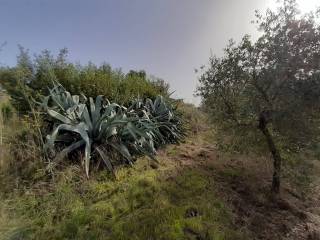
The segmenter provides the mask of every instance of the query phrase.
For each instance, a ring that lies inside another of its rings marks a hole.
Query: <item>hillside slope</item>
[[[313,190],[304,198],[285,184],[280,199],[271,199],[269,192],[271,171],[270,160],[245,156],[220,153],[208,136],[209,130],[205,129],[188,138],[183,144],[170,146],[160,151],[158,157],[159,165],[150,164],[148,158],[139,159],[133,168],[122,168],[117,171],[117,179],[113,179],[105,172],[97,173],[96,177],[87,181],[77,166],[68,166],[53,182],[38,181],[26,188],[13,191],[2,196],[0,210],[0,239],[162,239],[166,240],[175,239],[220,239],[319,239],[319,221],[320,207],[319,188],[316,181]]]
[[[320,196],[319,181],[320,165],[318,161],[313,161],[313,181],[307,194],[303,194],[284,181],[283,187],[280,197],[275,198],[270,195],[270,187],[272,172],[270,159],[261,158],[236,154],[227,154],[218,151],[212,143],[204,141],[193,141],[178,147],[176,156],[172,160],[179,162],[183,168],[199,169],[212,184],[212,190],[219,198],[230,212],[233,225],[237,231],[245,232],[248,239],[284,239],[288,240],[293,239],[320,239]]]

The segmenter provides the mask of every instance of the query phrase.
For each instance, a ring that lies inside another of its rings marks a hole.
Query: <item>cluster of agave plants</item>
[[[155,100],[147,99],[135,99],[130,106],[126,107],[115,103],[111,103],[102,96],[97,96],[95,100],[82,95],[71,95],[60,83],[55,83],[47,97],[45,97],[41,105],[47,114],[51,126],[49,130],[50,132],[46,138],[45,150],[49,155],[54,157],[51,163],[59,162],[72,152],[79,152],[82,157],[82,163],[88,178],[90,167],[93,163],[92,158],[98,162],[103,162],[106,168],[114,173],[114,166],[122,164],[133,164],[136,158],[139,156],[145,155],[156,161],[155,157],[156,151],[160,146],[171,143],[178,143],[184,136],[183,124],[180,116],[173,105],[166,101],[162,96],[158,96]]]

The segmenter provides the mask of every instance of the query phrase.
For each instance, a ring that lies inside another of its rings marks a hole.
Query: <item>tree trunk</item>
[[[264,112],[260,114],[259,123],[259,129],[261,130],[265,137],[268,144],[269,149],[273,157],[273,171],[272,188],[272,192],[278,194],[279,194],[280,190],[280,185],[281,167],[281,163],[282,161],[281,156],[275,144],[267,126],[269,119],[268,119],[266,114]]]

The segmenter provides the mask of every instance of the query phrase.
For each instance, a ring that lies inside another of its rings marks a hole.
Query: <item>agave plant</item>
[[[156,124],[160,134],[156,136],[160,144],[157,145],[172,143],[178,143],[184,136],[184,130],[182,120],[180,116],[177,111],[176,107],[174,107],[169,103],[161,96],[157,96],[157,98],[153,101],[150,99],[144,99],[146,100],[138,99],[134,100],[130,107],[127,109],[134,110],[140,112],[140,116],[147,116]]]
[[[47,138],[46,149],[49,151],[55,151],[54,145],[58,142],[63,143],[64,149],[57,155],[56,160],[65,156],[70,152],[84,148],[84,163],[86,175],[89,176],[90,161],[93,152],[97,152],[109,170],[113,172],[113,164],[110,155],[110,151],[115,151],[121,155],[127,164],[132,164],[134,155],[141,154],[147,155],[153,158],[155,153],[154,140],[158,130],[156,125],[150,120],[148,116],[141,117],[134,111],[129,111],[124,107],[117,104],[111,104],[101,96],[97,96],[95,101],[89,97],[89,102],[85,96],[72,95],[67,91],[58,83],[54,83],[54,87],[50,90],[50,94],[43,100],[42,105],[55,124],[52,132]]]

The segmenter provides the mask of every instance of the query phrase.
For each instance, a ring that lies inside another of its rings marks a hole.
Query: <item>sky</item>
[[[244,34],[251,34],[254,38],[259,36],[255,26],[250,23],[254,18],[254,10],[259,8],[262,12],[268,7],[275,7],[274,0],[0,0],[0,43],[7,42],[0,53],[0,64],[11,66],[15,64],[18,51],[18,43],[29,50],[33,54],[38,53],[45,48],[56,54],[60,48],[68,48],[70,61],[85,64],[89,61],[98,64],[106,62],[115,68],[121,68],[126,72],[130,70],[144,70],[148,73],[161,78],[169,82],[175,97],[182,98],[191,103],[198,104],[200,100],[194,96],[197,83],[197,76],[194,70],[207,63],[211,53],[220,57],[229,39],[240,40]],[[304,10],[311,10],[318,0],[299,0]]]

